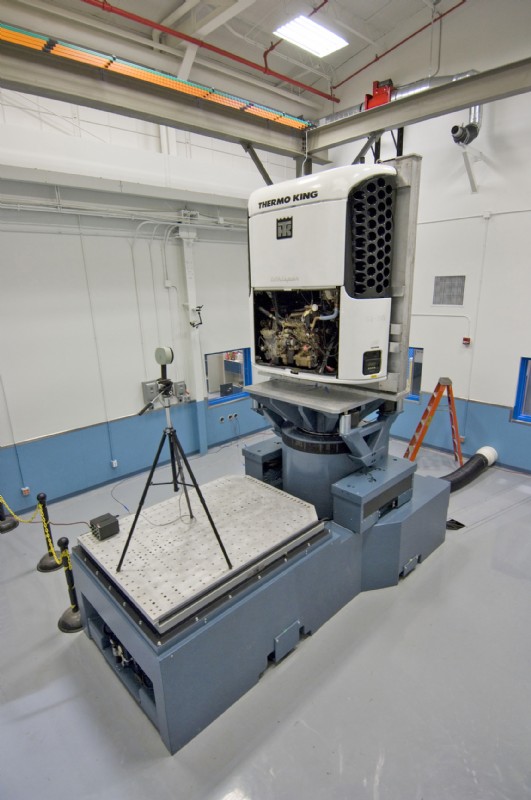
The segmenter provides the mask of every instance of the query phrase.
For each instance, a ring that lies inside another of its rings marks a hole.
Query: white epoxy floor
[[[156,730],[117,680],[92,642],[83,633],[61,634],[55,626],[68,601],[63,573],[39,574],[34,567],[45,550],[41,527],[26,525],[0,537],[0,733],[0,800],[97,800],[307,800],[526,800],[531,794],[531,477],[494,466],[474,483],[452,496],[449,515],[467,526],[458,531],[448,531],[445,544],[397,587],[361,594],[277,666],[270,668],[254,688],[176,755],[170,757]],[[112,496],[109,486],[49,506],[54,522],[84,521],[106,512],[128,513]],[[240,441],[191,462],[199,482],[243,470]],[[452,457],[423,448],[419,460],[420,473],[441,475],[453,470]],[[137,505],[146,476],[137,476],[113,489],[113,496],[132,512]],[[72,542],[86,528],[54,526],[54,536],[67,535]],[[168,487],[152,487],[147,504],[169,497]],[[392,453],[402,455],[404,443],[392,442]]]

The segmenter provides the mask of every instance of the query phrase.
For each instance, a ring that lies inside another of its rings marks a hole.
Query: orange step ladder
[[[441,377],[438,382],[425,410],[404,454],[404,458],[414,461],[416,457],[435,414],[436,410],[443,395],[446,389],[448,399],[453,449],[455,459],[462,467],[463,461],[456,411],[451,379],[447,378]]]

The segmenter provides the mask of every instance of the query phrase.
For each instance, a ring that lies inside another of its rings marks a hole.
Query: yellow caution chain
[[[37,509],[40,513],[44,531],[49,553],[53,558],[56,564],[59,566],[62,564],[62,558],[57,556],[56,552],[48,525],[48,524],[45,518],[43,505],[39,503]]]
[[[20,523],[28,523],[26,524],[32,523],[35,519],[39,511],[39,504],[37,507],[31,518],[27,519],[22,518],[17,515],[10,507],[1,494],[0,497],[0,504],[3,504],[6,508],[11,516]]]
[[[56,552],[48,525],[44,515],[44,509],[42,504],[38,503],[34,513],[30,518],[21,518],[12,510],[1,494],[0,496],[0,503],[3,504],[9,513],[17,522],[25,524],[33,523],[38,514],[40,513],[42,523],[49,552],[58,566],[62,564],[62,559],[57,557]],[[68,560],[70,562],[70,558],[68,554]],[[71,566],[69,562],[69,569]]]

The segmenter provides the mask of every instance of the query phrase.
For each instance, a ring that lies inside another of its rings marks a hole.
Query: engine
[[[256,363],[269,364],[274,366],[295,367],[302,370],[310,370],[322,374],[337,374],[339,299],[338,290],[308,291],[281,292],[269,291],[255,293],[255,302],[257,306],[256,322],[258,337],[258,351],[256,355]]]

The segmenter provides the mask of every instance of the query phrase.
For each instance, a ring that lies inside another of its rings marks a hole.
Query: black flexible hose
[[[489,465],[489,460],[483,453],[476,453],[462,466],[456,470],[448,474],[440,477],[450,483],[450,491],[451,493],[460,489],[467,485],[482,473]]]

